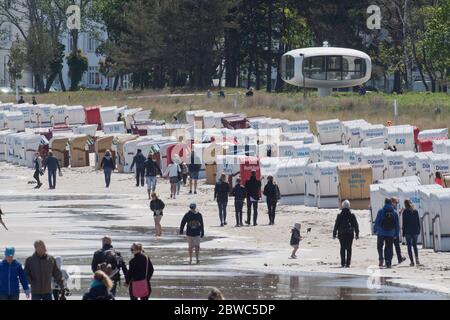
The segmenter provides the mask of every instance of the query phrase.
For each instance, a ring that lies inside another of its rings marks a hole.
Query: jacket
[[[261,187],[261,181],[257,180],[256,177],[252,177],[246,182],[245,187],[247,191],[247,197],[251,197],[256,200],[258,200],[260,199]]]
[[[161,177],[162,175],[162,173],[160,168],[157,162],[151,159],[147,159],[144,163],[144,167],[146,172],[146,176],[150,176],[155,177],[159,174]]]
[[[120,281],[120,270],[122,270],[123,274],[126,275],[128,271],[125,263],[120,253],[114,250],[113,245],[104,245],[102,249],[95,251],[91,264],[91,269],[94,274],[97,269],[99,264],[105,263],[111,264],[113,268],[117,270],[115,274],[111,276],[111,280],[115,282]],[[110,251],[116,254],[108,255],[109,251]]]
[[[246,188],[239,184],[234,187],[232,191],[232,195],[234,196],[236,202],[237,201],[242,201],[242,202],[246,199],[247,195]]]
[[[131,165],[131,169],[132,171],[135,165],[136,165],[136,169],[139,170],[143,168],[144,168],[144,164],[146,160],[145,156],[140,152],[134,156],[133,161]]]
[[[154,213],[154,215],[156,215],[155,211],[158,210],[160,210],[160,214],[159,215],[163,216],[163,210],[165,207],[165,206],[164,202],[160,199],[155,199],[157,200],[152,200],[150,203],[150,208]]]
[[[105,286],[102,282],[95,280],[94,280],[91,285],[89,292],[84,294],[82,300],[114,300],[114,297]]]
[[[420,233],[421,228],[419,215],[417,210],[412,210],[406,209],[403,211],[402,218],[402,234],[405,236],[412,236],[419,235]]]
[[[378,235],[378,236],[389,237],[398,237],[400,229],[399,226],[399,219],[394,209],[391,205],[385,205],[383,208],[378,211],[374,227],[374,233]],[[384,230],[382,227],[382,223],[384,216],[385,212],[389,211],[394,213],[394,230],[388,231]]]
[[[60,167],[59,162],[56,157],[52,156],[48,156],[44,162],[44,170],[48,169],[48,171],[56,171],[57,169],[60,170]]]
[[[27,282],[26,276],[21,264],[17,260],[13,260],[10,265],[6,260],[0,261],[0,295],[8,295],[12,296],[20,294],[19,284],[19,280],[25,292],[29,290],[28,280]]]
[[[146,279],[150,282],[151,279],[154,272],[154,268],[150,259],[150,258],[143,254],[138,253],[130,260],[129,267],[129,271],[126,277],[126,283],[129,284],[133,281],[140,281]],[[145,277],[146,273],[147,268],[147,278]]]
[[[277,196],[277,187],[274,183],[269,181],[264,188],[263,194],[266,196],[266,199],[268,203],[275,203],[278,201]]]
[[[55,260],[52,256],[48,255],[44,255],[43,257],[39,257],[35,252],[31,257],[27,258],[25,264],[25,273],[27,277],[28,282],[31,286],[31,290],[32,294],[50,294],[52,291],[52,276],[59,286],[59,287],[63,289],[64,285],[61,272],[58,268]]]
[[[333,232],[333,237],[334,239],[337,235],[339,239],[344,236],[350,236],[353,238],[354,236],[359,237],[359,226],[355,215],[348,209],[344,208],[338,216],[337,216]],[[351,228],[350,230],[346,230],[349,222]]]
[[[216,183],[214,191],[214,199],[216,199],[218,203],[224,203],[228,202],[229,192],[229,185],[227,182],[223,182],[221,181]]]
[[[43,168],[42,166],[42,162],[43,162],[41,157],[38,157],[33,160],[33,162],[35,167],[35,171],[41,172]]]
[[[113,170],[115,169],[115,163],[113,158],[111,157],[109,157],[109,159],[105,157],[104,156],[101,162],[101,168],[106,169],[104,168],[109,168]]]
[[[200,236],[203,238],[204,234],[204,226],[202,217],[201,213],[195,213],[191,211],[188,211],[184,216],[181,223],[180,228],[180,234],[183,234],[185,225],[187,225],[187,228],[186,235],[189,236],[193,237]]]

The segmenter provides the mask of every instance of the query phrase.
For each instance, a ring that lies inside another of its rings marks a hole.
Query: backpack
[[[118,255],[114,249],[110,249],[112,250],[108,250],[104,251],[104,262],[107,264],[111,265],[112,273],[111,271],[110,278],[114,278],[120,271],[120,269],[119,269],[122,264],[122,258],[119,254]]]
[[[279,188],[278,185],[275,185],[276,193],[276,198],[278,201],[281,200],[281,193]]]
[[[354,231],[353,224],[352,226],[351,219],[351,215],[345,215],[347,216],[343,216],[343,217],[340,224],[340,228],[339,230],[341,235],[353,235]]]
[[[395,228],[395,223],[394,212],[392,211],[384,211],[383,217],[381,223],[381,227],[386,231],[393,231]]]

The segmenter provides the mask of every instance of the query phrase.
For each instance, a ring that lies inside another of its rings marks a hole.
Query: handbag
[[[149,286],[147,278],[148,272],[148,265],[149,261],[147,260],[149,259],[147,256],[146,261],[146,272],[145,279],[138,281],[133,281],[132,284],[132,295],[137,298],[142,298],[146,297],[150,295]]]

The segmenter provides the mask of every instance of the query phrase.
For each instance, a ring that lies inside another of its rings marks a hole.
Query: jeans
[[[184,187],[185,185],[186,187],[187,182],[188,174],[183,174],[182,177]]]
[[[136,168],[136,186],[142,185],[141,186],[143,187],[145,183],[145,168]]]
[[[104,172],[105,180],[106,187],[109,187],[110,185],[111,180],[112,168],[104,168]]]
[[[269,220],[270,224],[274,224],[275,218],[275,214],[277,203],[278,202],[267,202],[268,210]]]
[[[242,225],[242,215],[243,211],[244,201],[235,200],[235,206],[236,220],[236,224],[238,225]]]
[[[258,210],[258,202],[256,201],[253,202],[248,199],[247,200],[247,224],[250,224],[251,220],[251,211],[253,206],[253,222],[255,226],[257,224]]]
[[[56,170],[49,170],[48,173],[49,188],[56,188]]]
[[[412,252],[414,249],[414,257],[415,255],[417,261],[418,257],[418,252],[417,243],[418,235],[405,235],[407,244],[409,258],[410,258],[411,263],[414,263],[413,256],[413,252]]]
[[[153,193],[156,190],[157,178],[156,176],[147,176],[147,180],[148,190],[152,190]]]
[[[10,295],[0,294],[0,300],[4,300],[2,301],[9,300],[19,300],[19,294],[15,295]]]
[[[401,252],[400,239],[398,238],[394,238],[394,244],[395,250],[399,264],[400,263],[402,262],[402,256]]]
[[[221,223],[222,224],[226,222],[227,212],[227,202],[218,202],[219,216]]]
[[[352,252],[353,236],[349,236],[348,235],[344,236],[340,236],[339,238],[340,244],[340,248],[341,266],[345,266],[349,267],[351,263]]]
[[[39,300],[48,301],[52,301],[52,293],[48,293],[50,294],[32,294],[32,300]]]
[[[387,267],[391,267],[392,263],[393,253],[393,244],[394,240],[393,237],[378,236],[377,239],[377,248],[380,262],[385,261]],[[384,260],[383,257],[383,246],[384,248]]]
[[[39,185],[41,184],[40,179],[40,174],[39,170],[36,170],[34,173],[33,177],[37,182],[38,186]]]

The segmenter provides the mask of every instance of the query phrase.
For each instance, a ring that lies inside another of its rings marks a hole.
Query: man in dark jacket
[[[395,212],[391,199],[385,199],[385,204],[383,208],[378,211],[374,227],[374,233],[377,234],[377,246],[379,258],[379,266],[382,267],[384,260],[386,264],[386,268],[391,268],[392,264],[393,250],[393,246],[394,238],[399,232],[399,221],[398,216]],[[383,256],[383,246],[384,248],[384,259]]]
[[[216,183],[214,193],[214,200],[216,200],[218,205],[220,222],[221,222],[221,227],[222,227],[227,224],[226,220],[227,214],[227,206],[230,188],[228,183],[226,181],[226,175],[222,173],[220,180]]]
[[[136,187],[139,187],[140,184],[143,188],[144,187],[145,179],[144,180],[145,172],[145,168],[144,164],[146,160],[145,156],[142,154],[142,150],[138,149],[136,154],[133,159],[133,161],[131,165],[131,172],[136,164]]]
[[[195,203],[190,204],[190,209],[184,216],[181,222],[180,229],[180,234],[183,235],[185,226],[187,225],[187,229],[186,233],[189,247],[189,251],[190,265],[192,262],[192,257],[193,251],[195,248],[196,256],[196,261],[199,265],[200,239],[204,237],[204,226],[202,216],[197,210],[197,207]]]
[[[20,292],[19,281],[28,299],[30,295],[30,292],[26,276],[21,264],[16,260],[14,258],[15,252],[15,248],[10,247],[5,249],[5,256],[4,260],[0,262],[0,300],[19,300],[19,296]]]
[[[274,225],[275,217],[275,213],[278,200],[279,192],[278,186],[273,182],[273,176],[268,176],[268,182],[264,188],[264,189],[263,193],[266,198],[266,200],[268,208],[269,221],[269,225]]]
[[[247,191],[247,219],[246,224],[250,226],[251,220],[251,212],[252,206],[254,211],[253,220],[253,225],[257,227],[258,207],[258,201],[260,200],[261,192],[261,181],[257,180],[256,173],[253,169],[250,179],[246,182],[245,187]]]
[[[406,258],[402,256],[401,250],[401,246],[400,244],[401,240],[400,235],[400,228],[394,237],[394,242],[393,240],[395,252],[398,260],[398,264],[400,264],[406,260]],[[394,209],[394,211],[397,216],[398,220],[400,220],[397,210],[399,202],[399,201],[396,197],[392,197],[394,198],[391,198],[392,205]]]
[[[233,189],[232,194],[233,195],[235,200],[234,201],[236,217],[236,227],[244,226],[243,225],[242,217],[244,202],[247,196],[246,189],[241,184],[241,180],[237,178],[236,185]]]
[[[34,244],[35,252],[32,256],[26,259],[25,266],[25,272],[28,281],[31,286],[32,300],[52,300],[52,279],[55,280],[62,292],[64,292],[64,283],[60,269],[58,268],[55,260],[52,256],[48,255],[44,241],[36,241]]]
[[[58,159],[54,157],[52,152],[49,152],[47,157],[45,161],[44,162],[44,166],[43,171],[45,172],[46,168],[48,170],[48,174],[49,188],[51,189],[55,189],[56,187],[56,171],[58,170],[60,175],[62,175],[61,170]]]
[[[408,253],[410,260],[410,266],[420,265],[419,256],[417,245],[417,240],[421,230],[421,225],[418,211],[415,209],[410,200],[405,200],[404,205],[405,205],[405,209],[402,214],[402,233],[405,238],[407,243]],[[412,252],[414,248],[414,255],[416,260],[414,263],[413,252]]]
[[[354,237],[359,238],[359,226],[355,215],[351,213],[350,208],[350,202],[346,199],[342,204],[342,209],[341,213],[337,216],[333,232],[333,240],[337,236],[340,242],[340,246],[341,266],[344,267],[349,268],[351,263],[352,251],[352,246]]]
[[[151,195],[156,189],[157,179],[157,175],[163,176],[160,168],[158,164],[153,158],[153,154],[149,153],[147,160],[144,163],[144,168],[146,176],[148,193],[149,199],[151,199]]]
[[[120,271],[121,269],[125,277],[128,271],[125,263],[120,253],[115,250],[112,245],[112,240],[110,236],[105,236],[102,240],[102,248],[95,252],[91,264],[91,269],[94,274],[102,263],[111,264],[112,272],[109,276],[113,282],[113,288],[111,289],[111,293],[114,297],[116,295],[117,285],[120,284]]]

